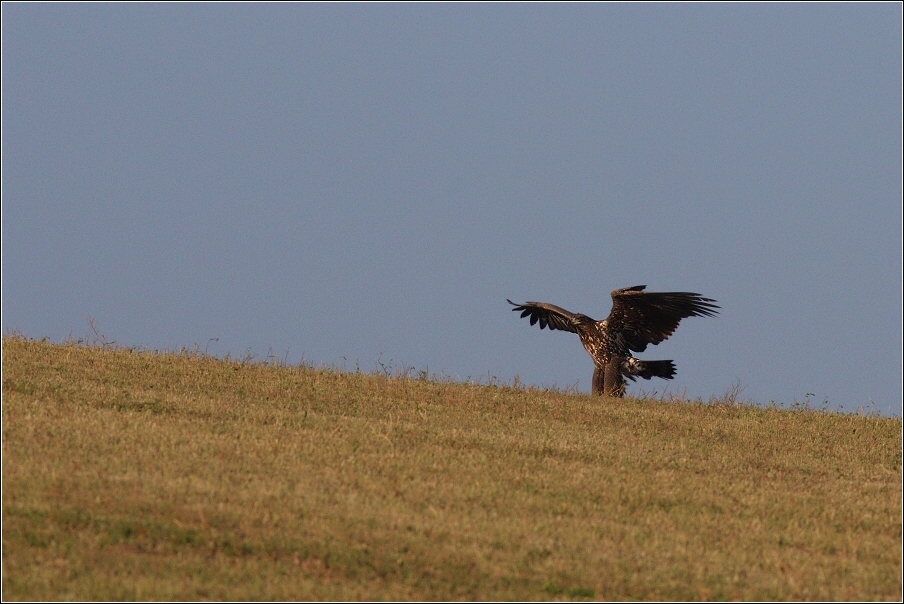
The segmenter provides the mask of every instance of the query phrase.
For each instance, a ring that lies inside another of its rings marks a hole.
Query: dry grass
[[[482,386],[217,360],[194,354],[160,354],[3,338],[3,600],[384,599],[900,600],[902,593],[902,422],[898,419],[732,405],[608,399],[520,388]]]

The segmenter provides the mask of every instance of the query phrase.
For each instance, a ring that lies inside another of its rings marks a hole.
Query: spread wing
[[[629,288],[619,289],[612,292],[613,306],[607,321],[609,333],[621,344],[634,352],[643,352],[649,344],[657,345],[673,334],[682,318],[697,316],[713,316],[717,314],[715,300],[704,298],[699,294],[688,292],[644,292],[645,286],[635,286]]]
[[[531,326],[539,322],[542,329],[547,327],[551,330],[561,330],[576,333],[576,322],[593,321],[584,315],[572,313],[552,304],[537,302],[527,302],[523,304],[517,304],[508,299],[507,301],[515,307],[511,311],[521,312],[521,317],[529,317]]]

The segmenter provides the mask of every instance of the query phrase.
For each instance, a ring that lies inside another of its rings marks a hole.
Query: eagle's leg
[[[607,396],[619,398],[624,396],[626,385],[624,378],[621,371],[621,362],[618,360],[612,360],[607,363],[603,372],[603,383],[602,394]]]
[[[626,383],[622,375],[619,362],[608,362],[604,368],[595,365],[592,381],[592,394],[614,397],[618,398],[623,396],[626,388]]]
[[[592,383],[592,394],[597,395],[604,395],[604,371],[599,367],[595,365],[593,374]]]

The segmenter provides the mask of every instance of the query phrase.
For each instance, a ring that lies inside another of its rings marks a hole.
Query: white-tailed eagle
[[[643,352],[647,346],[659,344],[673,334],[682,318],[697,316],[716,316],[718,307],[715,300],[704,298],[699,294],[687,292],[644,292],[645,285],[626,288],[614,290],[611,294],[613,304],[609,317],[599,322],[583,314],[573,313],[551,304],[538,302],[515,303],[508,300],[514,307],[512,311],[521,312],[521,317],[529,317],[531,326],[539,322],[541,329],[562,330],[578,334],[582,344],[593,360],[595,366],[592,385],[592,393],[616,397],[623,397],[627,379],[658,377],[671,380],[676,373],[672,360],[646,361],[634,358],[631,352]]]

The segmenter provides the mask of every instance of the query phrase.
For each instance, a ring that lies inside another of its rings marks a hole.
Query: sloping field
[[[3,600],[282,599],[585,599],[900,600],[902,593],[902,422],[898,419],[730,405],[593,398],[583,395],[223,361],[190,354],[159,354],[6,338],[2,342]]]

